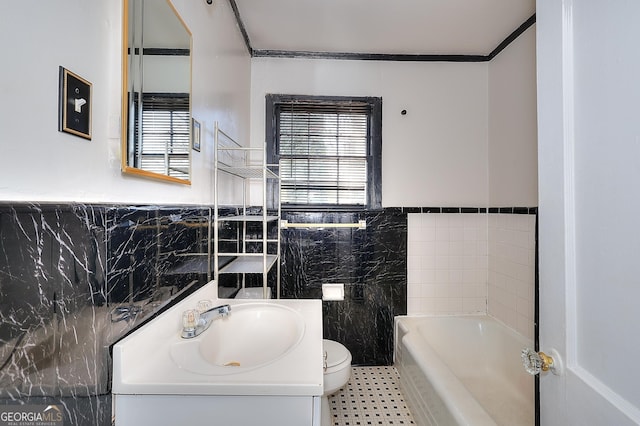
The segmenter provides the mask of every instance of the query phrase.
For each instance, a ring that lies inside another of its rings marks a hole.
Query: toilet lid
[[[327,367],[330,367],[338,365],[344,362],[349,358],[350,354],[348,350],[341,344],[337,342],[331,340],[323,339],[323,350],[327,355],[326,364],[327,362]]]

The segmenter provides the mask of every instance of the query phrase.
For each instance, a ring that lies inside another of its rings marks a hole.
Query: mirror
[[[123,52],[122,137],[122,171],[125,173],[190,185],[191,164],[191,33],[169,0],[123,0]]]

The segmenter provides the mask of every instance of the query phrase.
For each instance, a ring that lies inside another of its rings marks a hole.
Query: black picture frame
[[[92,136],[92,121],[91,117],[92,109],[91,105],[92,97],[92,83],[65,68],[61,66],[59,68],[59,99],[58,122],[58,130],[72,134],[86,139],[91,140]]]

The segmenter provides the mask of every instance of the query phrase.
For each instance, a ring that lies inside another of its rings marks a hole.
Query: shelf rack
[[[280,267],[279,256],[281,243],[280,238],[280,178],[274,170],[278,167],[267,164],[265,148],[244,147],[221,129],[216,121],[214,132],[215,157],[214,166],[215,183],[214,188],[213,240],[214,248],[214,269],[217,274],[237,274],[242,277],[238,287],[244,287],[246,274],[262,274],[263,297],[267,298],[268,273],[276,266],[276,297],[280,299]],[[242,184],[242,205],[238,209],[240,214],[229,216],[220,214],[220,210],[223,206],[220,202],[220,177],[222,173],[241,180]],[[226,223],[236,225],[236,238],[225,242],[235,242],[236,248],[235,252],[220,252],[220,226]],[[249,198],[249,190],[253,188],[252,183],[261,185],[261,202],[254,204]],[[274,182],[277,193],[275,196],[278,201],[272,206],[268,206],[267,189],[269,182]],[[262,223],[261,236],[253,236],[247,233],[248,224]],[[269,226],[276,226],[277,238],[268,238]],[[260,252],[249,251],[248,246],[261,243],[262,247]],[[258,207],[259,213],[251,214]],[[268,250],[275,245],[275,250]]]

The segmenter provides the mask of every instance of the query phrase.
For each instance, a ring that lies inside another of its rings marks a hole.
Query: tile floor
[[[413,418],[405,402],[399,386],[399,376],[395,367],[352,367],[351,378],[347,385],[336,394],[329,398],[329,405],[332,418],[331,425],[336,426],[385,425],[415,425]]]

